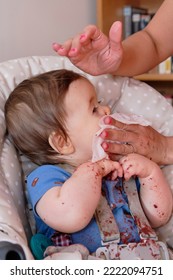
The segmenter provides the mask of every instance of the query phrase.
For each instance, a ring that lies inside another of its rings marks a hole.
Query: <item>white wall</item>
[[[61,43],[65,40],[79,32],[88,24],[96,24],[96,0],[0,0],[0,62],[10,59],[32,55],[54,55],[54,52],[52,51],[51,44],[56,41]]]

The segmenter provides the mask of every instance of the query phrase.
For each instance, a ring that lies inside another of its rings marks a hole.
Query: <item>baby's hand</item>
[[[104,159],[97,162],[97,163],[102,176],[103,177],[107,176],[108,174],[110,175],[110,179],[113,180],[114,180],[118,177],[122,177],[123,175],[123,170],[121,164],[119,162],[110,160],[108,159]]]
[[[143,156],[138,154],[132,153],[133,154],[128,154],[128,155],[121,158],[120,161],[119,161],[122,166],[125,180],[128,180],[134,175],[138,176],[140,178],[144,178],[150,175],[152,170],[156,165],[154,162]]]

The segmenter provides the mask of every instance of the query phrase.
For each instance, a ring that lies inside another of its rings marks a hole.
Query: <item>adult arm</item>
[[[155,15],[145,29],[130,36],[125,40],[123,42],[123,57],[122,62],[116,74],[134,76],[146,72],[151,69],[165,59],[173,54],[173,38],[172,34],[173,28],[173,19],[172,15],[173,11],[173,0],[165,0],[158,10]]]
[[[110,29],[109,38],[102,33],[96,26],[92,25],[86,27],[82,33],[78,34],[73,38],[68,40],[62,45],[57,43],[53,44],[54,50],[58,52],[59,55],[67,56],[71,61],[71,62],[84,71],[93,75],[97,75],[105,73],[116,74],[114,75],[132,76],[137,75],[147,71],[168,57],[173,54],[173,38],[172,34],[173,26],[173,19],[172,15],[173,11],[173,0],[165,0],[153,18],[145,29],[130,36],[121,43],[122,26],[120,22],[115,22]]]

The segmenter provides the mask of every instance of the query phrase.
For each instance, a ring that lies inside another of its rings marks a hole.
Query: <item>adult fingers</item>
[[[102,148],[104,149],[106,153],[111,154],[115,154],[116,156],[119,155],[125,155],[130,153],[134,153],[137,152],[134,147],[133,144],[127,143],[129,142],[120,144],[109,142],[103,142],[102,144]]]
[[[68,56],[66,55],[71,56],[77,55],[79,51],[81,48],[81,42],[80,40],[81,34],[78,34],[72,38],[70,38],[67,40],[62,44],[57,43],[53,43],[52,47],[53,47],[54,50],[58,52],[58,54]]]
[[[53,43],[52,46],[53,49],[57,52],[58,52],[59,55],[66,56],[68,55],[68,53],[72,47],[72,39],[68,39],[67,41],[62,44],[57,43]]]
[[[125,129],[126,130],[120,129],[122,130],[112,129],[106,129],[102,132],[100,136],[103,140],[107,141],[108,140],[114,141],[122,143],[127,143],[125,142],[132,143],[136,143],[139,137],[137,136],[139,136],[135,131],[135,127],[134,129],[133,127],[134,131],[129,131]],[[124,126],[125,128],[125,125]]]
[[[82,42],[86,42],[88,40],[98,40],[103,33],[101,31],[97,26],[93,25],[90,25],[85,28],[83,33],[81,33],[81,35],[80,39]]]
[[[138,124],[126,124],[121,122],[117,120],[112,118],[112,117],[108,115],[108,116],[104,118],[104,123],[107,125],[111,125],[116,127],[114,128],[118,128],[124,130],[132,131],[136,131],[139,126]]]

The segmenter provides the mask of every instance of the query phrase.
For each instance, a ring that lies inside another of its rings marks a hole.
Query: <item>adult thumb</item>
[[[122,36],[122,23],[119,21],[117,21],[113,23],[111,27],[109,32],[109,36],[111,47],[111,48],[113,51],[117,51],[120,50],[121,46]]]

